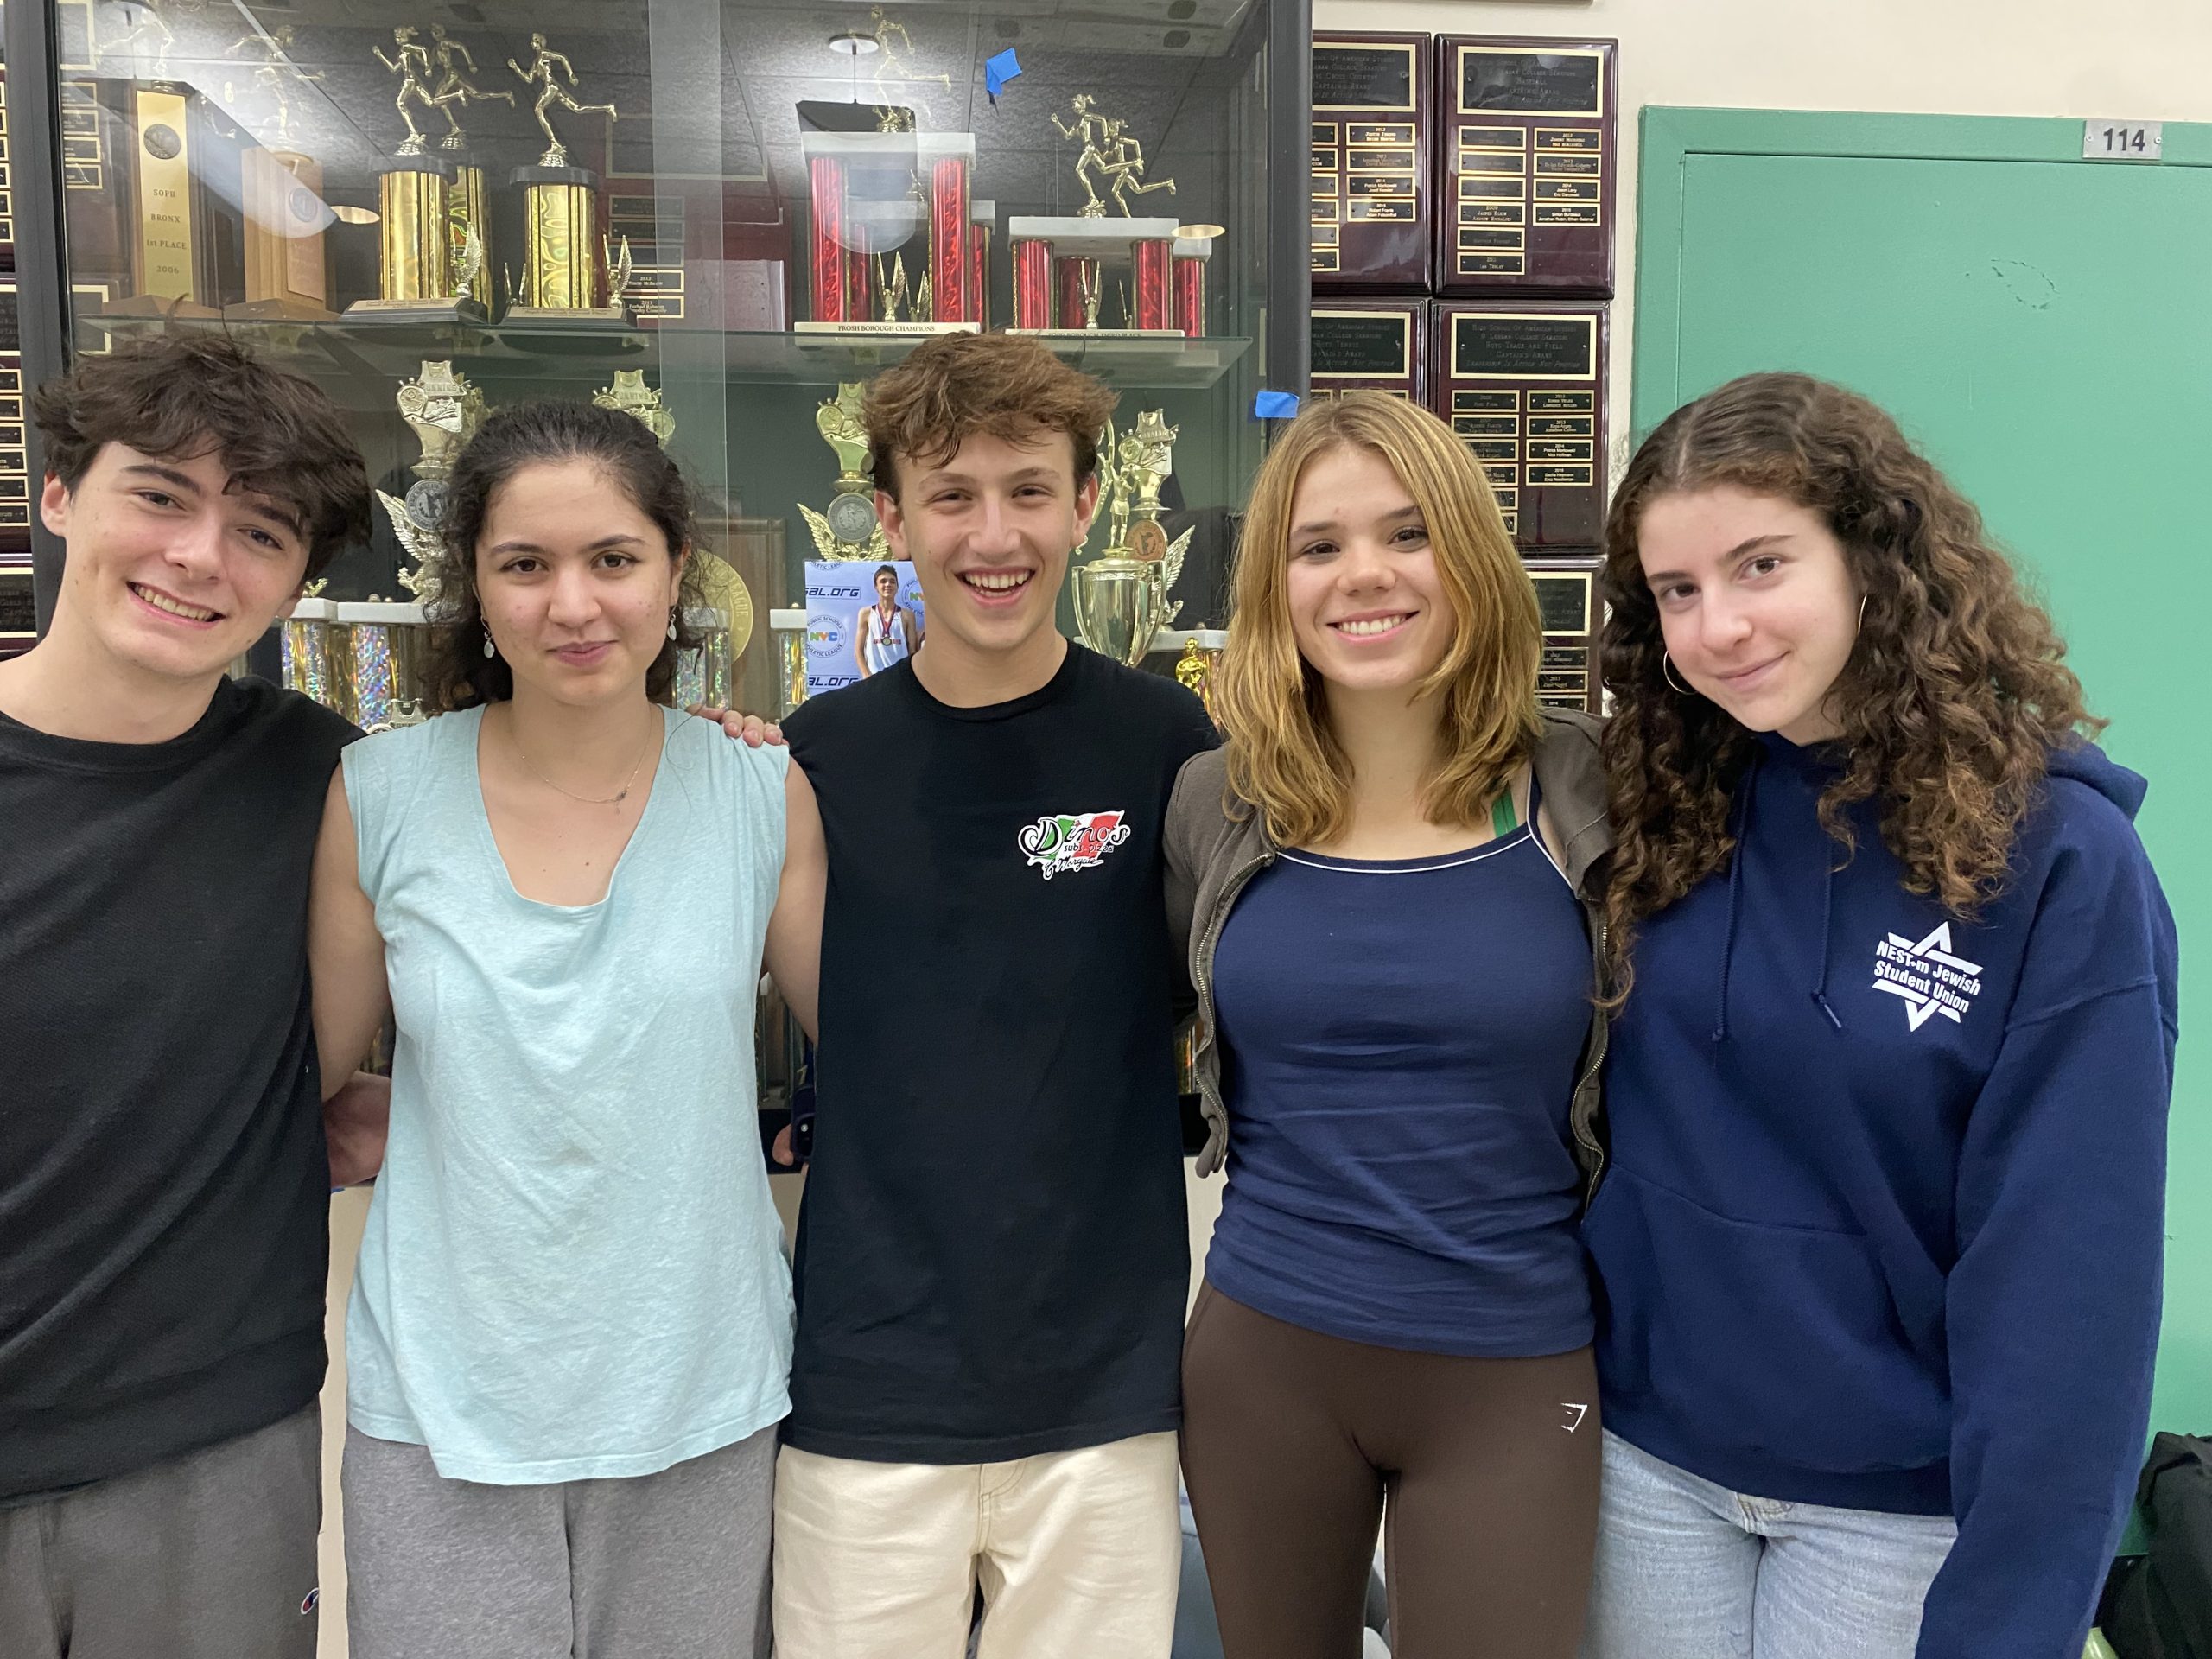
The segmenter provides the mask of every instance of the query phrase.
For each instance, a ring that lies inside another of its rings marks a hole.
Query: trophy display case
[[[372,541],[346,552],[256,664],[369,722],[419,718],[423,572],[453,454],[488,411],[541,397],[594,399],[634,413],[682,463],[700,499],[701,554],[712,558],[709,644],[678,690],[780,713],[811,654],[852,660],[854,641],[819,638],[804,607],[810,568],[885,551],[843,413],[872,377],[938,334],[1020,327],[1122,396],[1108,460],[1109,500],[1062,603],[1060,626],[1167,674],[1219,613],[1235,514],[1266,442],[1259,393],[1306,391],[1303,235],[1274,204],[1299,197],[1277,166],[1306,127],[1307,0],[921,0],[821,5],[780,0],[432,0],[374,8],[329,0],[19,0],[6,9],[10,104],[38,103],[7,151],[22,218],[25,168],[39,169],[61,245],[13,275],[28,320],[22,381],[147,334],[223,331],[326,389],[346,414],[379,494]],[[58,555],[35,524],[27,531],[42,594],[59,579]],[[22,395],[0,384],[0,464]],[[0,601],[14,548],[0,476]],[[26,607],[0,602],[0,648]]]
[[[1303,392],[1304,270],[1287,269],[1271,198],[1296,199],[1269,163],[1305,122],[1306,0],[1148,0],[1123,10],[1009,0],[817,6],[764,0],[563,0],[363,10],[329,0],[215,7],[183,0],[54,0],[39,18],[55,137],[48,140],[65,248],[46,285],[68,350],[92,353],[149,331],[225,330],[327,387],[347,412],[386,501],[372,543],[339,562],[324,596],[337,603],[407,602],[436,471],[406,402],[452,376],[488,410],[537,397],[616,397],[664,433],[701,494],[713,546],[761,621],[798,601],[805,559],[867,556],[869,537],[821,542],[802,511],[847,494],[817,411],[935,334],[1019,327],[1122,392],[1124,428],[1147,416],[1179,434],[1157,502],[1171,537],[1196,527],[1183,626],[1217,622],[1208,585],[1266,431],[1251,410],[1262,389]]]

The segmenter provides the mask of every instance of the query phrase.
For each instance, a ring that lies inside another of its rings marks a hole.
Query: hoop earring
[[[1864,619],[1868,594],[1863,594],[1859,608],[1855,632],[1863,632]]]
[[[496,649],[488,627],[488,624],[483,624],[484,640],[482,653],[485,658],[491,659],[496,655]]]
[[[1670,686],[1685,697],[1695,695],[1688,687],[1681,683],[1675,677],[1672,667],[1670,655],[1662,649],[1662,676]]]

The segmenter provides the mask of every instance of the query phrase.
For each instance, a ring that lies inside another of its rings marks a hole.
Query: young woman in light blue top
[[[356,1657],[764,1655],[775,1425],[786,1412],[791,1292],[755,1128],[753,1011],[763,960],[810,1030],[823,883],[820,824],[807,784],[781,750],[731,743],[716,725],[660,707],[683,644],[691,522],[683,479],[641,424],[617,411],[546,403],[494,414],[456,461],[446,522],[438,718],[353,745],[333,783],[318,858],[312,939],[318,1042],[325,1066],[353,1065],[390,1008],[396,1020],[391,1134],[347,1315],[348,1430],[343,1479],[352,1649]]]

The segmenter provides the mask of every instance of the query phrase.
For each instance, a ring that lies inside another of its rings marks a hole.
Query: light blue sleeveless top
[[[356,829],[360,880],[384,939],[397,1027],[390,1141],[366,1223],[346,1324],[349,1421],[368,1436],[426,1446],[444,1477],[510,1485],[645,1475],[741,1440],[786,1414],[792,1319],[791,1281],[757,1135],[754,1020],[763,942],[784,860],[785,751],[731,742],[717,725],[671,711],[652,794],[600,903],[568,908],[525,899],[515,891],[492,834],[476,769],[480,708],[363,740],[346,750],[342,771]]]

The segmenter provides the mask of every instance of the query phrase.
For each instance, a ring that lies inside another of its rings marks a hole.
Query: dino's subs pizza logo
[[[1096,867],[1108,852],[1127,841],[1133,832],[1123,822],[1124,811],[1119,810],[1050,815],[1039,818],[1020,832],[1019,843],[1030,865],[1039,868],[1047,882],[1057,874]]]

